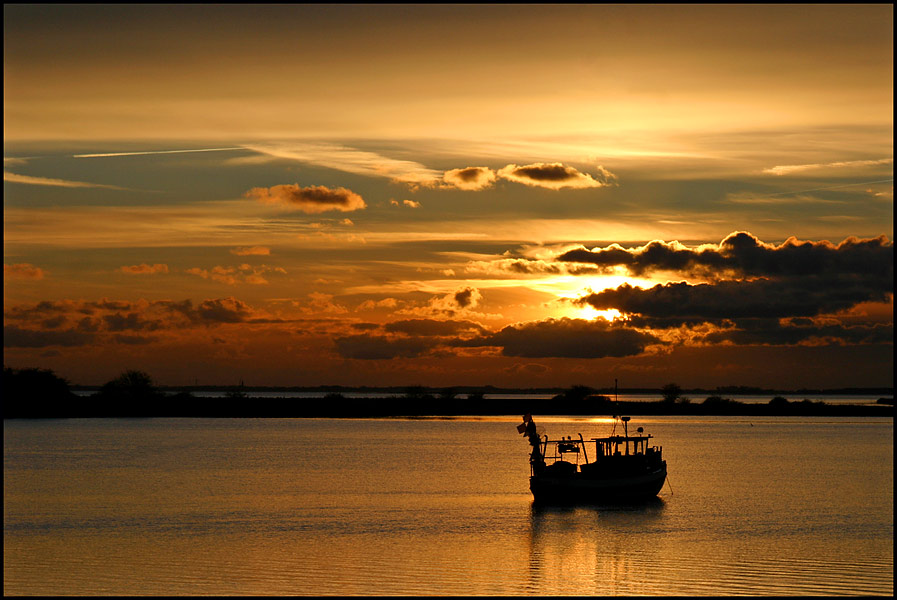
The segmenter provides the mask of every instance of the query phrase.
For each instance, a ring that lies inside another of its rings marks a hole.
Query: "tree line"
[[[434,394],[420,386],[408,387],[403,395],[389,398],[348,398],[339,393],[331,393],[321,399],[277,398],[252,398],[241,386],[232,388],[221,398],[200,398],[186,391],[167,393],[159,389],[147,373],[137,370],[126,370],[90,396],[80,396],[72,393],[69,382],[51,370],[34,368],[18,369],[4,367],[2,384],[3,398],[3,418],[146,417],[363,417],[537,414],[574,415],[756,415],[893,416],[893,399],[884,399],[880,406],[834,405],[811,400],[790,401],[779,395],[765,403],[746,403],[716,395],[709,396],[699,403],[684,396],[682,388],[673,382],[662,387],[657,402],[617,401],[587,386],[575,385],[546,400],[536,400],[524,398],[485,399],[482,393],[469,393],[461,397],[451,387]]]

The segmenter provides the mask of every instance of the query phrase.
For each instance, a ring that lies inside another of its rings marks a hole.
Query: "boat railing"
[[[573,462],[573,464],[580,464],[580,457],[581,455],[584,463],[588,463],[588,454],[586,443],[581,434],[579,434],[579,439],[575,439],[570,436],[561,439],[551,440],[546,434],[542,441],[542,457],[546,464],[551,464],[558,461]],[[575,462],[567,459],[575,456]]]

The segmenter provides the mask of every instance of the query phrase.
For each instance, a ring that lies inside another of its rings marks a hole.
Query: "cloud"
[[[482,294],[478,289],[470,286],[465,286],[447,294],[430,297],[425,306],[415,306],[407,307],[397,310],[395,314],[411,315],[442,318],[447,317],[454,317],[462,314],[476,317],[481,316],[472,312],[482,299]]]
[[[55,331],[47,331],[24,329],[14,325],[4,325],[3,332],[3,346],[10,348],[39,348],[53,346],[74,347],[88,345],[95,337],[87,332],[71,330]]]
[[[317,165],[365,176],[389,179],[396,182],[417,186],[429,187],[437,185],[443,176],[441,172],[428,168],[417,162],[391,158],[372,152],[335,144],[315,143],[287,142],[283,143],[257,144],[246,145],[245,148],[259,153],[269,158],[290,160]],[[233,159],[244,163],[246,159]]]
[[[695,343],[716,344],[726,343],[737,345],[809,345],[840,344],[849,345],[893,343],[893,323],[847,325],[837,322],[808,319],[739,319],[732,322],[730,326],[713,330],[695,338]]]
[[[807,171],[841,169],[853,169],[893,164],[893,158],[885,158],[874,160],[863,160],[805,164],[775,166],[763,170],[764,173],[780,176]]]
[[[399,358],[412,358],[420,356],[430,350],[437,342],[429,339],[417,337],[404,337],[392,338],[367,334],[355,335],[335,338],[334,342],[338,353],[345,358],[371,360]]]
[[[270,267],[266,265],[253,266],[248,264],[242,264],[236,267],[214,266],[209,270],[196,267],[184,270],[186,273],[230,285],[234,285],[240,283],[260,285],[269,284],[268,280],[264,278],[264,274],[271,272],[286,274],[285,269],[278,267]]]
[[[159,264],[149,265],[144,263],[144,264],[128,266],[123,266],[118,269],[120,272],[128,274],[147,274],[168,273],[170,268],[165,264]]]
[[[250,247],[239,247],[231,249],[229,253],[239,256],[266,256],[271,254],[270,248],[262,246],[252,246]]]
[[[19,263],[10,265],[4,263],[4,279],[33,280],[40,280],[44,278],[46,274],[44,270],[28,263]]]
[[[568,187],[581,189],[586,188],[598,188],[610,185],[611,178],[616,178],[604,168],[599,167],[602,181],[594,180],[590,174],[580,172],[572,167],[566,166],[561,163],[535,163],[530,165],[520,166],[509,164],[498,171],[498,176],[508,180],[532,186],[556,190]]]
[[[453,169],[445,172],[443,176],[443,180],[450,185],[463,190],[473,191],[483,189],[491,186],[496,179],[496,174],[492,169],[485,167],[465,167],[467,168]]]
[[[331,211],[349,212],[366,208],[366,204],[360,195],[341,187],[333,189],[322,186],[312,186],[303,188],[296,184],[290,185],[278,185],[268,188],[253,188],[244,194],[245,197],[254,199],[260,202],[286,205],[297,209],[308,214],[313,214]]]
[[[465,320],[410,319],[390,322],[383,326],[385,331],[391,333],[401,333],[406,335],[431,337],[436,336],[451,336],[470,331],[485,332],[484,328],[477,323]]]
[[[22,175],[4,171],[4,181],[29,185],[34,185],[73,188],[97,188],[117,190],[129,190],[127,188],[111,185],[66,180],[50,178]]]
[[[865,239],[850,237],[836,245],[826,241],[801,241],[791,236],[779,246],[763,242],[748,232],[739,231],[729,234],[718,246],[706,245],[690,248],[677,242],[652,241],[640,247],[626,249],[617,244],[588,250],[583,247],[565,252],[558,256],[559,261],[595,264],[602,267],[623,266],[634,276],[659,271],[674,271],[686,274],[721,278],[727,276],[763,276],[776,277],[819,274],[829,276],[863,276],[886,278],[893,268],[894,248],[885,236]]]
[[[506,356],[537,358],[597,358],[634,356],[642,353],[647,346],[660,343],[659,337],[599,319],[594,321],[579,319],[562,318],[511,325],[495,333],[464,342],[456,342],[461,346],[496,346],[502,348],[502,354]]]
[[[222,299],[208,300],[203,301],[196,309],[200,321],[210,323],[234,323],[246,321],[253,312],[249,305],[232,297]]]
[[[474,288],[469,287],[456,291],[453,297],[455,302],[460,308],[474,307],[482,297],[478,290]]]
[[[163,300],[155,301],[139,300],[135,302],[108,300],[90,302],[66,300],[41,302],[31,305],[16,305],[4,310],[6,345],[18,347],[75,346],[110,340],[120,343],[149,343],[156,338],[129,339],[109,337],[123,333],[167,332],[176,335],[195,327],[206,328],[238,323],[271,322],[268,318],[247,304],[232,297],[205,300],[196,305],[190,300],[177,301]]]
[[[225,147],[223,148],[191,149],[179,150],[147,151],[120,152],[110,153],[81,154],[73,155],[74,158],[86,158],[109,157],[132,156],[144,155],[167,154],[195,153],[202,152],[209,152],[228,151],[243,150],[246,148],[240,147]]]
[[[723,281],[712,284],[693,285],[685,282],[670,283],[643,289],[624,284],[616,288],[586,295],[577,301],[582,304],[587,304],[598,310],[617,309],[623,313],[677,320],[683,322],[699,320],[732,319],[749,317],[778,318],[801,316],[812,316],[846,310],[860,303],[876,301],[883,302],[888,300],[889,290],[870,287],[861,283],[852,285],[847,281],[841,281],[836,286],[830,279],[813,277],[784,282],[770,279],[759,279],[747,281]]]
[[[420,208],[421,206],[420,202],[405,199],[401,203],[394,199],[390,199],[390,205],[395,206],[404,206],[410,208]]]
[[[653,241],[640,247],[627,249],[617,245],[589,250],[582,248],[564,253],[558,259],[587,262],[606,268],[623,266],[634,276],[661,270],[710,280],[702,283],[670,282],[645,289],[628,284],[579,297],[573,302],[600,310],[617,309],[630,327],[663,330],[683,336],[691,343],[771,344],[878,343],[888,332],[875,324],[849,323],[857,320],[846,312],[864,303],[890,303],[893,297],[894,246],[885,236],[863,239],[850,237],[837,244],[826,241],[801,241],[793,237],[778,245],[763,242],[748,232],[734,232],[717,244],[690,248],[676,242]],[[822,317],[830,320],[818,326]]]

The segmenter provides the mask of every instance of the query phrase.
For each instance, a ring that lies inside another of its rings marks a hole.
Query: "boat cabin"
[[[590,439],[594,446],[584,440],[580,433],[578,440],[570,437],[552,440],[545,436],[540,441],[539,456],[534,456],[535,460],[531,460],[534,474],[547,466],[549,471],[594,473],[596,468],[612,469],[659,464],[662,459],[662,447],[650,445],[655,436],[644,434],[643,428],[639,427],[634,436],[628,436],[628,425],[629,417],[621,417],[624,427],[624,434]],[[589,462],[589,453],[595,459]],[[593,453],[588,450],[594,448]]]

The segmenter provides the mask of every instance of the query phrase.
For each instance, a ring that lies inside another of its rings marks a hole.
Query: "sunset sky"
[[[746,385],[783,388],[893,385],[893,5],[10,5],[4,6],[4,365],[47,368],[77,384],[101,384],[127,369],[142,369],[163,385],[381,385],[612,386],[616,378],[622,387]]]

